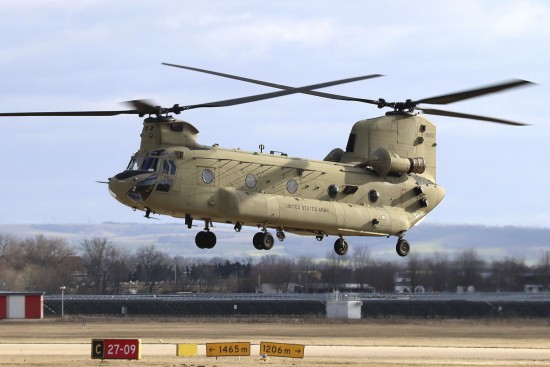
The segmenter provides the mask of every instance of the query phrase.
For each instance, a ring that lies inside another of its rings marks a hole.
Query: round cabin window
[[[214,180],[214,172],[210,169],[205,169],[202,173],[202,178],[203,182],[207,184],[211,184]]]
[[[248,174],[245,179],[245,183],[248,188],[253,189],[255,186],[256,188],[257,181],[256,176],[252,174]]]
[[[287,188],[288,192],[292,194],[296,193],[298,188],[298,184],[294,179],[290,179],[287,183]]]

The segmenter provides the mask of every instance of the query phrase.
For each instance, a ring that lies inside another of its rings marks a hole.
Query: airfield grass
[[[147,318],[85,318],[69,317],[62,321],[58,319],[30,320],[5,320],[0,322],[0,344],[39,344],[44,343],[67,344],[89,344],[92,338],[140,338],[143,344],[163,344],[250,341],[253,345],[265,341],[306,344],[306,356],[303,360],[283,359],[259,361],[258,356],[239,358],[231,357],[220,359],[201,357],[180,358],[175,356],[144,356],[140,361],[103,361],[91,360],[89,355],[78,356],[52,352],[46,356],[22,355],[17,354],[0,356],[0,366],[128,366],[176,366],[180,367],[219,366],[236,366],[266,364],[280,366],[422,366],[426,365],[451,366],[542,366],[549,361],[507,361],[439,359],[403,359],[397,355],[390,359],[361,359],[352,355],[348,358],[334,358],[307,357],[307,346],[381,346],[404,347],[462,347],[546,349],[550,347],[550,322],[546,320],[411,320],[379,319],[333,321],[324,319],[229,319]]]

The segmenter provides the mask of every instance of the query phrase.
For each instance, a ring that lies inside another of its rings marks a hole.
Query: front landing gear
[[[342,256],[346,254],[348,250],[348,244],[346,240],[342,237],[341,237],[337,239],[334,244],[334,250],[338,255]]]
[[[401,237],[400,237],[397,242],[396,247],[396,251],[399,256],[404,257],[408,255],[410,250],[410,246],[408,241]]]

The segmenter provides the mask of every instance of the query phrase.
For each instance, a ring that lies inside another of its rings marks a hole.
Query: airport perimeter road
[[[373,359],[390,361],[405,360],[424,360],[466,362],[470,360],[474,361],[511,362],[537,362],[550,364],[550,349],[506,348],[441,347],[366,346],[305,346],[305,361],[309,358],[322,359],[338,359],[343,363],[361,360],[368,361]],[[46,357],[53,356],[81,356],[84,360],[90,358],[91,344],[0,344],[0,356],[42,356]],[[162,356],[171,357],[175,355],[176,346],[172,344],[142,344],[142,356],[144,360],[154,359],[160,361]],[[259,345],[252,345],[251,355],[254,357],[259,355]],[[205,355],[205,345],[199,345],[198,352],[200,358]]]

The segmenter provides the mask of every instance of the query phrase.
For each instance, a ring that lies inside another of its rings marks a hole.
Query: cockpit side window
[[[174,161],[170,160],[164,160],[163,163],[162,173],[164,174],[175,175],[176,171],[176,166]]]

